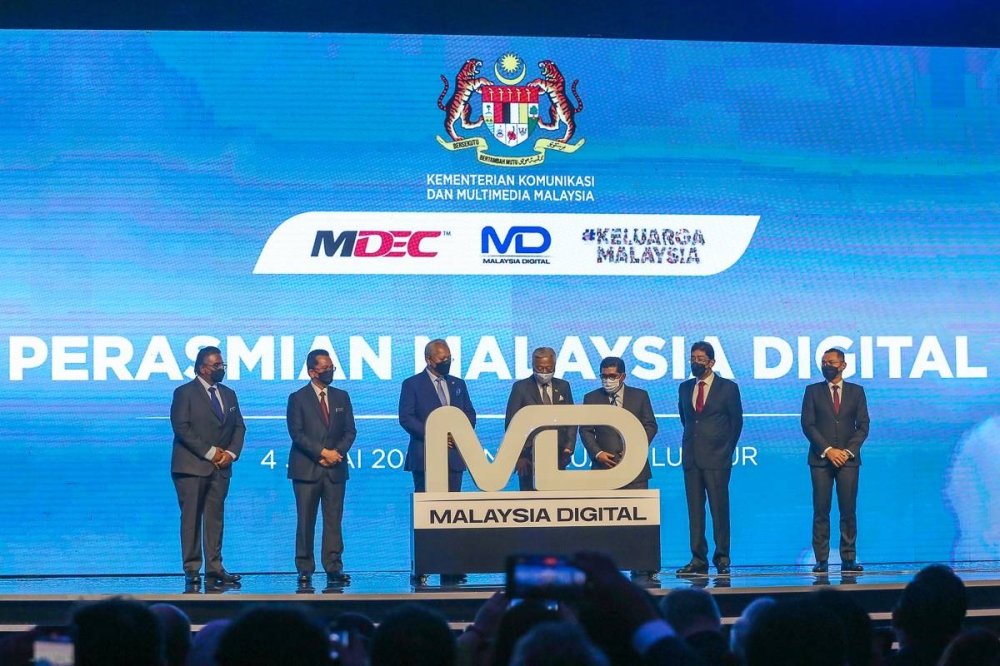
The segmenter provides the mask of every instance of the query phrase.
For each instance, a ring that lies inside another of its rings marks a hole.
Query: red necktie
[[[320,391],[320,402],[325,424],[329,426],[329,411],[326,399],[326,395],[325,391]]]
[[[833,407],[835,415],[839,415],[839,412],[841,403],[839,393],[840,387],[836,385],[832,386],[833,394]]]
[[[707,382],[703,381],[699,381],[698,386],[698,391],[695,406],[695,411],[700,414],[704,408],[704,388]]]

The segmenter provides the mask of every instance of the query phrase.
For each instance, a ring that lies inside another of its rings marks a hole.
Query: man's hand
[[[531,458],[519,457],[516,462],[515,467],[517,474],[522,477],[530,475],[532,470],[532,463]]]
[[[448,448],[454,448],[456,445],[455,441],[451,433],[450,432],[447,434],[447,438]]]
[[[233,459],[228,453],[221,449],[218,450],[218,456],[221,456],[221,460],[215,465],[219,469],[224,469],[231,466],[233,462]]]
[[[848,460],[848,456],[845,450],[841,449],[833,448],[827,452],[827,458],[838,468],[844,465]]]
[[[569,465],[571,461],[572,455],[572,451],[567,449],[560,452],[558,460],[558,466],[560,470],[565,470]]]
[[[323,459],[330,465],[336,465],[343,461],[343,455],[336,449],[323,449],[321,453]]]
[[[595,459],[600,463],[609,468],[616,467],[618,463],[613,455],[606,451],[602,451],[598,453]]]
[[[229,460],[229,457],[221,447],[217,447],[215,455],[212,461],[213,465],[218,469],[221,469],[222,463],[227,460]]]
[[[503,590],[498,590],[480,607],[475,616],[474,620],[474,624],[483,631],[490,641],[494,640],[499,630],[500,622],[507,608],[508,601]]]
[[[572,563],[586,573],[589,594],[595,606],[600,609],[606,620],[625,633],[627,642],[635,631],[645,623],[660,618],[648,594],[628,581],[617,568],[614,562],[606,556],[601,554],[584,552],[575,554]]]

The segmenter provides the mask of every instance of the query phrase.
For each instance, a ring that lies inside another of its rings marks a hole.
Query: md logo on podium
[[[426,493],[413,494],[413,569],[423,573],[503,572],[506,554],[521,552],[568,555],[579,550],[598,550],[610,554],[624,569],[660,569],[659,492],[655,490],[617,490],[635,480],[648,459],[648,441],[640,423],[629,411],[608,405],[536,405],[522,408],[512,419],[492,463],[464,413],[456,407],[442,407],[433,411],[426,422],[425,449]],[[614,428],[624,440],[624,453],[616,468],[595,470],[559,470],[557,427],[602,426]],[[483,492],[448,493],[448,434],[465,461],[473,481]],[[536,491],[501,491],[509,482],[525,442],[537,431],[532,452]]]

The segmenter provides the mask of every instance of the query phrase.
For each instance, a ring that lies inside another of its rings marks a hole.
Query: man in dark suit
[[[514,382],[509,396],[506,410],[505,425],[506,430],[514,416],[522,407],[529,405],[573,405],[573,398],[569,383],[564,380],[555,378],[555,351],[547,346],[535,349],[532,356],[533,376]],[[533,465],[533,455],[534,435],[525,443],[516,465],[520,491],[534,490]],[[573,427],[563,427],[558,429],[560,451],[559,462],[560,469],[565,469],[568,465],[575,448],[577,428]]]
[[[204,524],[204,545],[206,560],[206,586],[237,584],[241,576],[231,574],[224,569],[221,555],[224,523],[224,505],[230,484],[233,463],[238,459],[244,443],[245,427],[235,392],[220,383],[226,372],[220,349],[209,346],[199,350],[194,365],[195,379],[177,388],[174,392],[171,407],[171,423],[174,434],[171,470],[181,512],[181,542],[186,592],[197,592],[200,587],[200,571],[202,563],[202,528]]]
[[[462,379],[450,375],[451,353],[446,341],[442,339],[434,339],[425,346],[426,369],[402,382],[398,411],[400,424],[410,437],[404,468],[412,473],[415,493],[426,492],[425,459],[425,424],[431,412],[442,406],[454,406],[466,413],[473,428],[476,423],[476,413],[469,397],[466,385]],[[449,434],[448,479],[449,492],[461,492],[463,475],[466,465]],[[442,584],[459,584],[465,581],[465,575],[442,575]],[[426,575],[416,572],[411,578],[413,583],[418,586],[426,585]]]
[[[624,361],[617,357],[607,357],[601,361],[600,370],[602,388],[587,393],[584,397],[583,404],[615,405],[633,413],[643,426],[650,444],[657,433],[658,428],[648,393],[641,389],[626,386],[624,382],[626,376]],[[616,430],[606,426],[581,426],[579,434],[592,460],[592,469],[609,469],[616,466],[623,456],[624,443]],[[621,488],[631,490],[648,489],[648,481],[652,476],[648,460],[642,470],[635,480]]]
[[[728,575],[730,571],[730,526],[729,485],[732,467],[732,457],[743,427],[743,411],[738,384],[714,373],[714,349],[711,344],[702,341],[692,344],[690,360],[692,378],[680,384],[678,411],[683,429],[682,442],[682,464],[689,521],[691,561],[676,572],[680,575],[706,574],[708,570],[705,503],[707,498],[713,522],[715,549],[712,561],[720,575]]]
[[[648,393],[644,390],[624,385],[626,375],[624,361],[616,356],[602,359],[600,366],[601,387],[584,395],[583,405],[611,405],[623,408],[632,413],[642,425],[650,445],[658,430],[658,427]],[[617,431],[607,426],[582,426],[579,430],[581,439],[592,460],[591,469],[611,469],[619,463],[624,453],[624,442]],[[635,480],[620,489],[624,490],[646,490],[652,475],[648,460]],[[659,571],[632,571],[633,579],[645,583],[658,581]]]
[[[292,480],[297,512],[295,561],[300,591],[311,590],[311,575],[315,571],[314,538],[318,507],[322,504],[323,523],[321,553],[321,562],[327,576],[327,590],[333,590],[349,584],[351,577],[343,572],[342,554],[344,547],[341,527],[346,486],[349,475],[349,466],[346,457],[356,437],[356,430],[351,401],[347,392],[332,387],[334,367],[328,351],[319,349],[309,352],[306,363],[311,382],[290,395],[287,403],[286,422],[291,441],[287,477]]]
[[[836,487],[840,519],[840,552],[843,572],[857,573],[864,569],[856,560],[857,519],[856,512],[861,447],[868,435],[870,422],[865,391],[860,385],[844,382],[842,374],[846,366],[844,352],[836,348],[825,351],[822,358],[822,370],[825,381],[810,385],[805,390],[801,415],[801,426],[809,442],[808,463],[810,467],[813,495],[813,545],[816,562],[813,571],[820,574],[828,572],[828,563],[830,532],[830,516],[833,488]]]

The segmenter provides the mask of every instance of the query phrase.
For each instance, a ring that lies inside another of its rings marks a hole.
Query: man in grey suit
[[[506,430],[514,416],[522,407],[529,405],[574,405],[570,384],[564,380],[554,377],[556,363],[554,349],[547,347],[540,347],[534,351],[532,356],[533,376],[514,382],[509,396],[506,410],[505,425]],[[525,443],[516,465],[520,491],[534,490],[533,465],[533,455],[534,435]],[[568,465],[575,448],[577,429],[573,427],[563,427],[558,429],[559,447],[559,467],[564,470]]]
[[[708,572],[708,546],[705,534],[706,524],[705,504],[707,499],[713,522],[715,552],[712,559],[719,575],[730,575],[730,518],[729,485],[732,468],[732,457],[743,428],[743,411],[738,384],[714,373],[714,349],[710,343],[702,341],[692,344],[690,360],[692,378],[680,384],[678,411],[683,429],[682,442],[682,464],[689,519],[689,534],[692,557],[689,563],[676,571],[678,575],[702,575]]]
[[[241,577],[225,571],[222,561],[222,548],[225,500],[229,490],[233,463],[238,459],[244,444],[245,427],[235,392],[220,383],[225,376],[225,365],[219,348],[210,346],[199,350],[194,365],[195,379],[174,390],[170,418],[174,434],[171,470],[181,512],[181,542],[186,592],[197,592],[200,587],[200,571],[202,563],[202,527],[204,531],[206,586],[237,584]]]
[[[844,351],[833,348],[823,353],[822,370],[825,381],[806,386],[801,415],[801,426],[809,442],[808,463],[810,467],[813,495],[813,545],[816,562],[813,571],[819,574],[827,574],[830,534],[830,514],[834,484],[836,488],[840,517],[840,550],[842,572],[855,573],[863,571],[863,567],[856,561],[856,543],[857,533],[856,502],[861,461],[860,450],[868,435],[870,421],[865,391],[860,385],[844,382],[842,374],[846,367]]]
[[[311,575],[315,571],[314,540],[318,507],[322,504],[323,526],[321,552],[321,561],[327,576],[327,589],[331,591],[349,584],[350,577],[343,572],[342,554],[344,547],[341,527],[346,486],[349,475],[347,455],[357,436],[351,401],[347,392],[332,387],[334,367],[328,351],[317,348],[308,354],[306,364],[311,382],[290,395],[287,403],[286,424],[292,441],[289,456],[287,477],[292,480],[297,512],[296,545],[295,563],[300,591],[311,590]]]
[[[646,434],[647,443],[651,444],[658,431],[658,427],[648,393],[644,390],[625,385],[626,374],[624,361],[618,357],[606,357],[601,361],[600,368],[602,387],[584,395],[583,405],[611,405],[623,408],[632,413],[640,422]],[[609,469],[615,467],[623,457],[624,443],[616,430],[606,426],[581,426],[579,430],[582,441],[592,460],[591,469]],[[646,490],[652,475],[648,460],[635,480],[620,489],[624,490]],[[633,580],[643,583],[652,583],[658,579],[659,571],[632,571]]]

